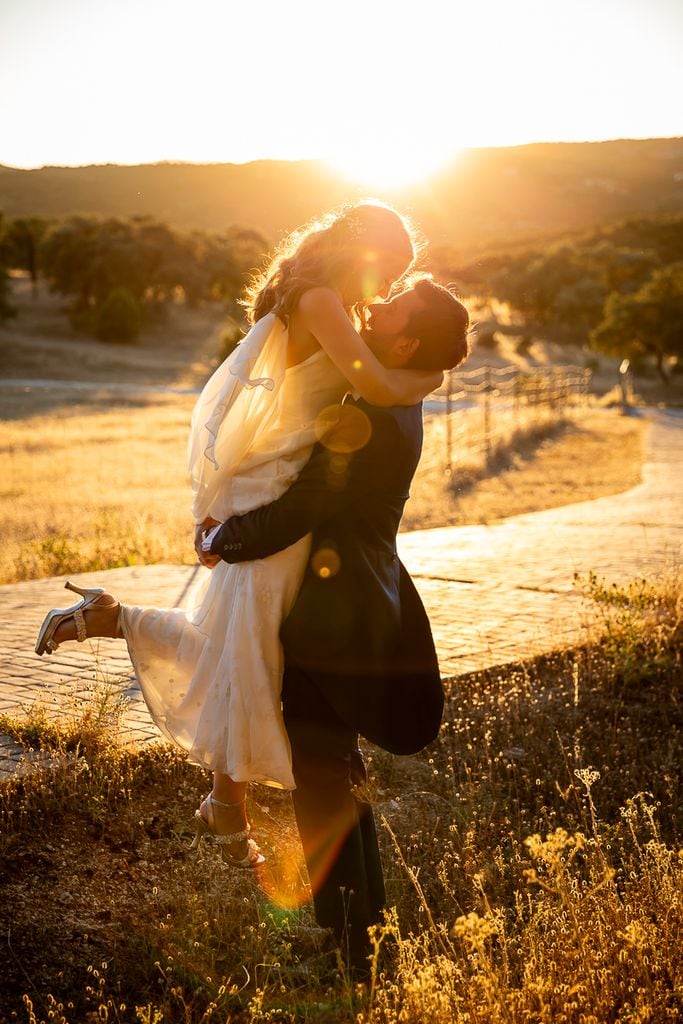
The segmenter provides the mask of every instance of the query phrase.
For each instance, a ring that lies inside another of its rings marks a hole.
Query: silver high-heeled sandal
[[[105,592],[103,588],[83,589],[67,580],[65,588],[81,595],[81,600],[75,605],[66,609],[52,609],[46,616],[41,626],[35,646],[35,651],[38,655],[54,653],[60,645],[52,639],[60,624],[70,618],[74,619],[77,633],[76,640],[81,643],[87,639],[87,633],[83,612],[88,608],[97,603],[99,599]],[[117,600],[114,605],[105,606],[111,608],[118,606],[120,615],[120,604]],[[117,634],[119,630],[117,621]]]
[[[220,846],[222,859],[228,865],[241,868],[252,868],[265,863],[265,859],[254,840],[250,838],[250,828],[249,824],[242,830],[235,833],[223,834],[218,833],[216,828],[214,807],[235,808],[244,805],[244,800],[237,803],[226,803],[216,800],[210,792],[201,805],[208,807],[209,820],[205,819],[201,813],[201,809],[195,810],[195,835],[189,849],[196,849],[199,845],[201,839],[207,837]],[[242,858],[235,857],[228,852],[227,846],[235,844],[247,840],[247,854]]]

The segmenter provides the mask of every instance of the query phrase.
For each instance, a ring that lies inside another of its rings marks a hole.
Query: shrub
[[[79,334],[88,336],[95,335],[97,331],[98,313],[99,311],[90,307],[74,309],[69,312],[69,321],[74,331]]]
[[[244,335],[244,332],[240,324],[229,318],[226,328],[221,332],[220,339],[219,357],[222,363],[233,351]]]
[[[137,339],[142,323],[142,310],[139,303],[127,289],[122,287],[111,290],[97,312],[96,319],[96,333],[99,340],[118,342],[130,342]]]
[[[9,300],[9,279],[6,268],[0,261],[0,322],[16,315],[16,310],[11,304]],[[3,255],[0,250],[0,257]]]
[[[477,345],[489,350],[496,350],[499,344],[499,340],[495,331],[493,330],[485,330],[477,334]]]

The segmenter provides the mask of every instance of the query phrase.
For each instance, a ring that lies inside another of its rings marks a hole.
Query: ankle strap
[[[80,607],[79,607],[74,610],[73,615],[77,633],[76,640],[80,643],[84,642],[87,638],[87,632],[83,613]]]
[[[214,797],[212,793],[209,793],[207,797],[208,800],[211,805],[219,807],[228,808],[240,807],[244,805],[246,801],[246,797],[239,801],[231,803],[227,803],[219,801]]]

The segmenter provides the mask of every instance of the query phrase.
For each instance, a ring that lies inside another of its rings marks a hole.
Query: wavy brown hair
[[[461,364],[470,353],[470,321],[469,312],[452,289],[436,283],[428,275],[411,281],[410,285],[423,302],[423,308],[411,314],[402,332],[406,336],[419,339],[420,345],[413,356],[404,364],[405,368],[424,370],[442,370],[452,369]]]
[[[405,258],[407,272],[415,259],[417,248],[415,231],[406,219],[390,207],[375,201],[363,201],[329,214],[290,234],[279,247],[268,267],[252,281],[246,293],[244,304],[249,322],[253,324],[272,311],[285,323],[305,291],[316,286],[337,286],[354,266],[362,266],[371,255],[390,254]],[[359,312],[364,303],[360,301],[355,308]]]

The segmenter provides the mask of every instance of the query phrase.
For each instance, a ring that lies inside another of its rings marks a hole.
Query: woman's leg
[[[236,782],[227,775],[219,772],[214,772],[214,780],[212,793],[215,800],[221,803],[234,805],[243,804],[246,796],[246,790],[247,784],[243,782]]]
[[[220,772],[214,772],[212,792],[201,805],[200,813],[215,834],[226,835],[243,832],[248,826],[245,801],[247,784],[243,782],[236,782],[229,776]],[[226,845],[226,851],[231,858],[240,859],[246,856],[249,849],[247,837]]]
[[[88,638],[95,637],[102,637],[119,638],[123,635],[118,628],[119,603],[111,594],[105,593],[98,598],[97,602],[85,610],[84,617]],[[76,639],[77,635],[75,619],[71,617],[58,625],[53,638],[57,644]]]

